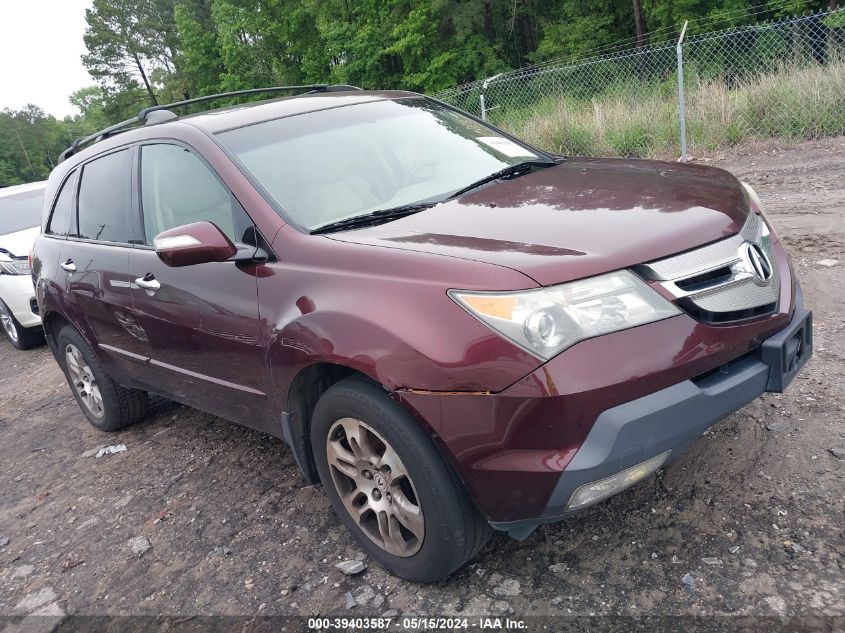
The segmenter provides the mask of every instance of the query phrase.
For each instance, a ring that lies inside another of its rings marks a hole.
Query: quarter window
[[[152,244],[155,236],[165,230],[199,221],[212,222],[234,242],[250,242],[254,224],[231,193],[201,159],[185,148],[170,144],[143,145],[141,153],[141,182],[145,244]]]
[[[61,236],[68,236],[71,232],[71,223],[73,194],[77,180],[77,174],[74,172],[67,178],[63,184],[52,211],[48,225],[45,232],[49,234]]]
[[[130,198],[131,159],[129,150],[122,150],[87,163],[83,168],[78,198],[78,237],[86,239],[109,242],[126,243],[131,242],[131,231],[127,224],[127,209]]]

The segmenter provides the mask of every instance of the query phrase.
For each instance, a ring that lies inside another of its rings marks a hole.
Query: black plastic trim
[[[318,474],[313,466],[313,461],[310,454],[310,444],[299,416],[296,411],[283,411],[281,417],[282,437],[291,449],[296,463],[306,480],[310,484],[315,484],[320,482]]]
[[[812,311],[806,310],[803,306],[803,297],[800,286],[796,284],[796,293],[795,308],[789,326],[764,341],[761,347],[761,358],[771,369],[766,389],[770,392],[782,392],[790,383],[812,356],[813,346],[812,319]]]

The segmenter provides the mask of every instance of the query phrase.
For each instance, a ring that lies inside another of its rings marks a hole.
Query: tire
[[[118,431],[138,421],[146,415],[149,405],[147,392],[140,390],[123,387],[110,378],[102,364],[85,341],[72,326],[66,325],[59,333],[57,338],[58,358],[72,392],[83,413],[91,424],[99,430],[109,432]],[[98,400],[95,394],[99,394]]]
[[[22,326],[3,302],[0,302],[0,322],[4,333],[10,342],[16,349],[21,350],[29,349],[43,343],[45,339],[44,338],[43,328],[39,325],[34,327],[26,328]]]
[[[343,523],[369,555],[391,573],[410,581],[429,582],[444,578],[459,568],[487,542],[492,530],[473,504],[460,480],[442,458],[430,437],[425,433],[412,416],[375,384],[354,377],[342,380],[327,390],[316,404],[311,425],[311,441],[318,472],[330,501]],[[356,439],[354,447],[349,438]]]

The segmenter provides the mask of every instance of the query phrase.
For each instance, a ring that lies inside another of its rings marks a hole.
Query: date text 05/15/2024
[[[372,631],[384,631],[392,628],[400,628],[406,630],[465,630],[469,629],[490,630],[526,630],[526,622],[520,619],[493,617],[463,618],[441,617],[404,617],[400,619],[377,617],[372,618],[364,617],[351,618],[343,617],[334,618],[308,618],[308,629],[315,630],[331,630],[336,629],[345,630],[356,629]]]

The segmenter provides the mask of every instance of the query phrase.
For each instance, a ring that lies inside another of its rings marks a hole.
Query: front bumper
[[[599,481],[664,453],[670,453],[667,462],[676,459],[705,431],[719,421],[768,391],[782,392],[812,356],[812,312],[804,309],[799,287],[792,317],[786,327],[766,339],[759,348],[700,377],[684,381],[626,403],[608,409],[600,414],[580,448],[561,474],[541,515],[537,518],[491,523],[495,529],[506,531],[517,539],[525,538],[541,523],[557,521],[588,506],[570,509],[568,505],[577,489],[586,484]]]
[[[583,482],[594,481],[670,449],[674,459],[709,426],[765,392],[782,389],[809,359],[812,349],[810,319],[784,257],[778,259],[782,268],[779,308],[769,316],[718,326],[702,323],[687,314],[580,342],[501,392],[435,392],[406,389],[394,392],[394,396],[426,426],[468,489],[477,507],[495,528],[526,536],[536,525],[566,517],[570,494]]]

